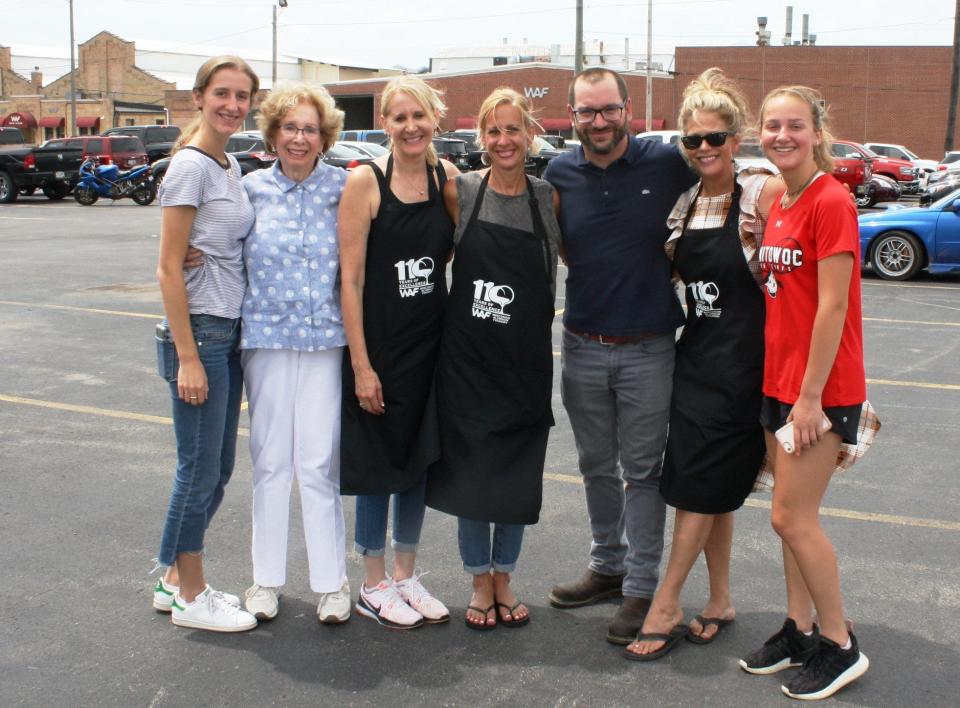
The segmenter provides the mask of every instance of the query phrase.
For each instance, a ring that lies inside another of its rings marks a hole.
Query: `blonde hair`
[[[404,93],[414,100],[424,111],[435,126],[439,125],[439,120],[446,115],[447,108],[443,100],[442,92],[416,76],[404,75],[390,80],[381,95],[380,104],[382,118],[387,119],[389,115],[390,103],[397,94]],[[431,143],[427,150],[427,163],[435,167],[439,162],[439,158],[435,148]]]
[[[794,98],[807,105],[811,113],[813,129],[820,134],[820,143],[813,148],[813,157],[818,168],[828,174],[832,174],[835,167],[835,162],[831,152],[833,137],[828,128],[829,122],[828,111],[822,94],[813,88],[800,85],[791,85],[777,88],[768,93],[761,104],[760,119],[761,127],[767,104],[773,99],[782,96]]]
[[[695,112],[714,113],[726,123],[728,132],[733,135],[739,135],[750,124],[749,111],[744,95],[737,84],[723,73],[720,68],[714,67],[706,70],[698,77],[689,83],[684,91],[678,117],[678,125],[681,132],[685,132],[687,123],[693,118]]]
[[[247,62],[239,57],[230,55],[223,55],[210,58],[199,67],[192,91],[194,95],[203,94],[216,73],[222,69],[234,69],[244,72],[251,80],[251,103],[259,90],[259,78]],[[183,130],[172,151],[176,152],[194,138],[201,126],[203,121],[202,115],[198,114]]]
[[[333,98],[324,87],[313,87],[302,83],[298,83],[272,90],[260,107],[260,112],[257,118],[257,125],[263,136],[266,149],[275,155],[276,145],[275,136],[285,115],[290,111],[302,104],[312,105],[318,113],[321,142],[320,152],[325,153],[336,141],[344,123],[344,112],[337,108]]]
[[[496,89],[484,99],[479,109],[477,120],[477,132],[476,143],[478,147],[485,150],[485,131],[490,121],[494,119],[494,115],[496,108],[502,105],[508,105],[517,108],[520,113],[525,134],[529,134],[531,128],[542,133],[542,127],[535,119],[530,101],[524,96],[511,88],[501,86]],[[540,148],[531,139],[529,147],[531,154],[537,154]]]

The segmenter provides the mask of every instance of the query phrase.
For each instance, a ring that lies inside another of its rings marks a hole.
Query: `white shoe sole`
[[[172,613],[172,603],[168,604],[160,602],[154,598],[152,605],[155,610],[160,612],[167,613]]]
[[[372,619],[382,626],[390,629],[403,630],[415,629],[421,627],[426,622],[422,618],[414,624],[406,625],[395,623],[380,616],[375,610],[369,609],[358,602],[355,606],[356,613],[362,616]]]
[[[342,616],[333,614],[329,614],[325,616],[317,615],[318,621],[322,624],[342,624],[348,621],[350,617],[349,610],[346,616]]]
[[[274,619],[278,615],[279,609],[278,607],[273,609],[272,612],[264,611],[257,611],[255,612],[245,606],[244,609],[255,617],[259,620],[266,620],[268,621]]]
[[[226,633],[233,633],[249,631],[257,627],[256,621],[249,625],[229,626],[214,625],[180,618],[172,616],[172,623],[177,626],[187,628]]]
[[[740,659],[738,663],[742,670],[753,675],[771,675],[790,668],[802,667],[802,662],[793,662],[790,658],[786,658],[775,664],[765,667],[749,667],[744,659]]]
[[[807,700],[811,701],[824,699],[831,696],[844,687],[862,676],[869,669],[869,660],[861,651],[857,662],[837,677],[833,682],[823,689],[814,693],[804,694],[795,694],[790,692],[786,686],[781,686],[782,692],[789,697],[800,700]]]

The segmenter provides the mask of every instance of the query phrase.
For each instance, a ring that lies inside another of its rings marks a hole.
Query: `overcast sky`
[[[289,0],[289,6],[279,12],[279,52],[328,59],[335,62],[385,66],[401,65],[414,69],[427,65],[429,57],[444,48],[521,42],[525,37],[530,44],[573,43],[576,0],[495,0],[459,2],[452,0]],[[270,0],[74,0],[76,36],[78,43],[105,29],[127,40],[147,39],[167,43],[171,49],[196,52],[204,45],[228,47],[242,55],[245,50],[271,51]],[[793,37],[799,40],[802,14],[810,14],[810,29],[820,45],[951,45],[955,0],[806,0],[792,3],[794,10]],[[784,33],[786,3],[779,0],[653,0],[653,53],[672,54],[676,46],[755,44],[756,16],[768,15],[773,44],[779,44]],[[4,17],[0,41],[17,53],[17,44],[69,46],[68,0],[0,0],[0,16]],[[584,0],[585,41],[602,40],[612,53],[622,52],[624,37],[629,37],[632,54],[646,51],[647,1]]]

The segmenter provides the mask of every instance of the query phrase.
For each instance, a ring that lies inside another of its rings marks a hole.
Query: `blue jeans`
[[[492,567],[496,572],[509,573],[514,571],[520,553],[525,525],[500,523],[493,524],[493,539],[491,548],[491,523],[478,521],[458,517],[458,542],[464,570],[471,575],[481,575],[489,572]]]
[[[624,596],[652,598],[656,589],[663,544],[665,505],[658,489],[669,420],[675,347],[674,333],[644,337],[628,344],[606,345],[563,330],[561,394],[574,434],[593,538],[589,569],[608,576],[627,573],[622,587]]]
[[[208,382],[209,392],[206,402],[199,406],[189,404],[179,399],[176,379],[179,363],[173,342],[161,342],[158,346],[159,367],[170,387],[178,459],[173,487],[162,535],[158,560],[160,565],[171,566],[179,553],[197,553],[202,551],[205,531],[223,499],[225,487],[233,471],[243,383],[239,349],[240,321],[208,315],[191,315],[191,326]]]
[[[358,495],[356,499],[355,528],[355,550],[361,555],[374,557],[383,556],[385,551],[388,509],[391,495]],[[426,477],[412,487],[404,491],[393,494],[393,523],[392,546],[395,552],[415,552],[419,541],[426,507],[424,502]]]

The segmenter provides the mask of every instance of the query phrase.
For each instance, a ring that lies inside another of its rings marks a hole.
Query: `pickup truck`
[[[50,200],[58,200],[66,196],[79,180],[79,167],[83,159],[82,147],[61,149],[42,147],[23,147],[19,148],[0,149],[0,204],[13,203],[21,194],[31,194],[39,187]]]
[[[175,126],[161,125],[142,125],[138,126],[126,126],[108,129],[102,135],[107,136],[131,136],[139,138],[144,145],[150,164],[158,160],[169,156],[174,145],[181,135],[181,129]]]
[[[883,175],[898,182],[903,192],[909,194],[920,193],[920,181],[917,170],[911,162],[902,159],[880,155],[861,144],[852,141],[840,140],[835,140],[834,145],[843,146],[846,150],[847,155],[859,154],[862,158],[871,160],[871,166],[873,174]]]

